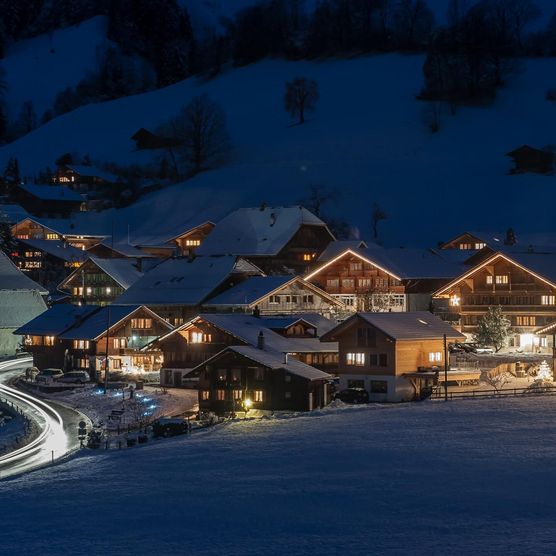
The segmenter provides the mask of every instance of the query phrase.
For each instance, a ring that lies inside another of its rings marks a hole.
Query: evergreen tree
[[[475,341],[482,346],[493,346],[497,352],[508,343],[511,329],[511,322],[502,312],[501,306],[495,308],[489,307],[488,311],[484,316],[479,319],[477,330],[474,336]]]

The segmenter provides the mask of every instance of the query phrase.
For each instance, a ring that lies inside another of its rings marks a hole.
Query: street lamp
[[[252,406],[253,404],[252,400],[250,398],[246,398],[244,402],[245,413],[247,416],[247,413]]]

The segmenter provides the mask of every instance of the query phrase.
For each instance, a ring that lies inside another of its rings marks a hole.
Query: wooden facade
[[[370,323],[360,315],[356,314],[333,330],[323,336],[323,340],[337,340],[339,344],[339,362],[338,375],[340,379],[340,388],[363,388],[367,390],[371,401],[387,401],[391,402],[408,401],[422,397],[425,390],[432,387],[433,383],[428,377],[421,381],[410,379],[405,375],[444,368],[445,359],[443,333],[433,338],[396,338]],[[461,340],[461,336],[456,330],[448,331],[450,341]]]
[[[240,412],[259,411],[269,412],[280,411],[309,411],[323,407],[329,403],[328,379],[311,380],[289,371],[287,362],[284,362],[283,368],[274,368],[259,362],[258,360],[230,350],[225,350],[206,363],[200,372],[199,389],[199,408],[201,412],[213,412],[218,415],[234,415]]]
[[[548,347],[547,338],[540,337],[534,338],[534,332],[539,328],[549,324],[556,320],[556,285],[514,261],[508,256],[499,253],[492,256],[443,288],[436,293],[435,311],[458,326],[462,332],[471,337],[475,331],[480,318],[484,316],[490,307],[501,307],[505,316],[509,319],[514,333],[510,345],[527,350],[538,351]]]
[[[210,232],[211,232],[215,225],[211,222],[206,222],[176,237],[171,240],[178,248],[181,255],[186,256],[193,254]]]
[[[482,239],[468,232],[466,232],[445,243],[440,246],[441,249],[453,249],[469,251],[477,251],[483,249],[487,245],[484,239]]]

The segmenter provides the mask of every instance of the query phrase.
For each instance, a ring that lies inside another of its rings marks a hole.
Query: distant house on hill
[[[63,164],[58,167],[54,180],[55,183],[66,186],[73,190],[85,193],[92,191],[98,191],[120,182],[120,179],[114,174],[101,169],[92,165],[85,165]]]
[[[16,201],[27,211],[35,216],[52,218],[61,217],[61,218],[68,217],[71,213],[85,210],[85,200],[80,194],[65,187],[57,185],[52,185],[20,184],[15,189],[13,195]]]
[[[512,174],[529,172],[545,174],[553,172],[555,154],[547,150],[543,150],[532,147],[528,145],[524,145],[506,154],[509,157],[514,161],[514,167],[511,171]]]
[[[182,143],[177,137],[164,137],[156,134],[144,128],[141,128],[131,136],[131,140],[135,142],[136,146],[136,150],[156,149],[169,148],[178,146]]]

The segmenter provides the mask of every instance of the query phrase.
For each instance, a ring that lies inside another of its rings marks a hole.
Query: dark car
[[[176,418],[161,418],[154,422],[152,426],[154,437],[169,437],[188,433],[188,422],[186,419]]]
[[[367,391],[363,388],[347,388],[336,393],[333,399],[338,399],[345,403],[356,404],[369,403],[369,395]]]

